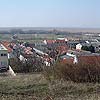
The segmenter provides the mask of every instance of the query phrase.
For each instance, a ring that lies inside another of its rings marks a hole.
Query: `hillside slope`
[[[59,81],[57,80],[53,80],[50,82],[43,78],[44,77],[40,74],[18,74],[18,75],[14,77],[8,76],[0,76],[0,100],[99,100],[100,98],[100,84],[86,83],[78,83]],[[50,99],[51,98],[53,99]]]

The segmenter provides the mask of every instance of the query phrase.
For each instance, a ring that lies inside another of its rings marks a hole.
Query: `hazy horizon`
[[[96,33],[100,33],[100,28],[73,28],[69,27],[71,28],[65,27],[67,28],[63,27],[64,28],[60,27],[0,27],[0,31],[9,31],[15,29],[20,29],[24,31],[31,30],[42,30],[46,31],[55,30],[62,31],[75,33],[76,32],[85,32]]]

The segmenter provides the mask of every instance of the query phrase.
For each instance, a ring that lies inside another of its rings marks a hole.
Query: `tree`
[[[94,46],[91,45],[89,48],[89,50],[91,53],[95,53],[95,49]]]
[[[82,50],[89,51],[89,47],[87,46],[82,46]]]
[[[82,46],[82,50],[89,51],[92,53],[95,53],[95,49],[94,46],[90,45],[92,46]]]

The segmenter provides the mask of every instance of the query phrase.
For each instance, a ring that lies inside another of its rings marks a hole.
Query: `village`
[[[100,100],[100,0],[1,0],[0,3],[0,100]]]
[[[80,98],[80,100],[81,100],[81,96],[85,95],[83,99],[84,100],[90,98],[88,99],[94,98],[94,100],[95,100],[96,97],[92,97],[96,93],[99,98],[99,92],[100,72],[100,37],[99,33],[85,32],[79,33],[81,32],[76,32],[74,33],[56,30],[42,31],[42,34],[40,30],[35,32],[35,29],[34,32],[29,34],[27,30],[25,35],[19,32],[18,31],[10,34],[6,34],[2,33],[0,35],[0,56],[1,54],[0,61],[0,80],[1,78],[0,86],[1,94],[0,92],[1,97],[5,100],[16,100],[16,98],[19,100],[27,100],[62,100],[60,99],[66,100],[66,98],[70,99],[71,100],[75,100],[75,99],[74,99],[76,95],[80,95],[76,97],[76,99]]]
[[[0,71],[6,71],[9,69],[9,65],[15,72],[38,72],[42,71],[44,66],[45,66],[49,67],[54,65],[58,60],[63,63],[73,64],[82,63],[91,64],[98,63],[99,65],[100,61],[100,42],[98,38],[91,38],[87,38],[91,36],[89,35],[94,35],[92,34],[87,34],[83,33],[88,37],[84,39],[80,38],[65,36],[54,39],[49,39],[48,37],[44,39],[33,42],[21,41],[21,39],[24,40],[26,39],[26,41],[28,37],[24,38],[24,39],[20,38],[19,34],[13,34],[10,41],[6,40],[1,40],[0,44],[1,44],[0,48],[1,56],[0,62],[1,64]],[[32,36],[30,33],[31,38],[35,38],[33,37],[37,35]],[[2,45],[3,47],[5,49],[2,49]],[[99,38],[99,34],[97,34],[98,36]],[[24,35],[22,36],[24,37]],[[95,37],[95,35],[93,36]],[[17,62],[17,66],[16,64]],[[19,68],[16,68],[17,67]]]

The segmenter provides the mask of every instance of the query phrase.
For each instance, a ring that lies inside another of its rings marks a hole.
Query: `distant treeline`
[[[50,30],[52,31],[48,30],[26,30],[18,29],[15,29],[11,30],[4,30],[0,31],[0,34],[51,34],[62,35],[66,35],[70,34],[70,35],[74,33],[70,32],[63,31],[55,30]],[[82,32],[77,32],[79,33],[75,33],[78,35],[82,34]]]

